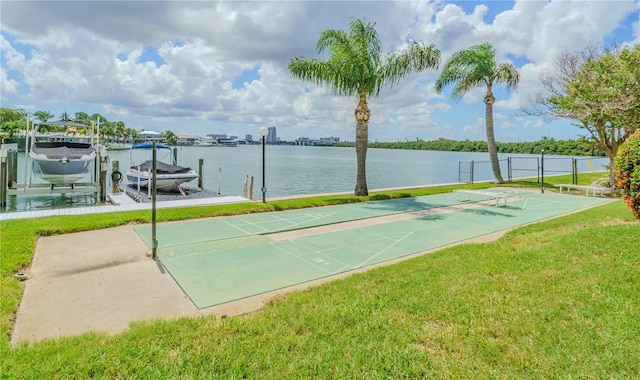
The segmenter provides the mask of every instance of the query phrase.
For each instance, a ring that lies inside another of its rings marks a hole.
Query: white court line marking
[[[335,213],[331,213],[329,214],[321,214],[320,216],[312,214],[305,214],[299,218],[293,218],[296,219],[301,219],[303,221],[296,221],[291,219],[283,218],[279,216],[275,215],[270,215],[271,220],[267,220],[263,221],[259,224],[254,223],[247,220],[241,217],[236,217],[236,219],[242,222],[236,225],[229,223],[228,224],[233,226],[241,230],[241,226],[251,226],[261,230],[262,232],[267,233],[279,231],[283,229],[290,229],[303,223],[314,222],[323,218],[326,218],[330,216],[335,215]],[[275,221],[282,221],[290,224],[286,225],[288,226],[277,228],[269,228],[269,225],[273,224]],[[267,227],[261,226],[266,224]],[[301,218],[305,217],[306,219]]]
[[[371,256],[369,258],[358,265],[357,268],[363,267],[364,265],[376,257],[380,255],[401,242],[406,239],[413,234],[413,232],[409,232],[402,238],[397,240],[392,244],[388,246],[382,250]]]
[[[277,243],[281,243],[282,242],[275,243],[277,242],[269,242],[269,245],[273,246],[279,250],[292,257],[306,264],[309,264],[327,274],[331,275],[340,272],[335,272],[329,271],[322,267],[317,265],[311,260],[306,259],[292,253],[288,251],[282,247]]]
[[[342,249],[346,247],[343,245],[333,247],[329,249],[319,250],[312,246],[303,243],[304,240],[312,240],[303,238],[299,240],[290,239],[286,240],[288,242],[305,250],[310,251],[315,255],[318,255],[326,257],[331,261],[343,265],[343,267],[353,268],[348,264],[336,258],[325,255],[325,252]],[[287,251],[280,247],[278,247],[290,255],[298,258],[306,262],[314,259],[308,259],[300,255]],[[270,242],[269,244],[275,245],[283,242]],[[326,272],[334,274],[340,272]]]
[[[231,223],[225,219],[222,219],[222,222],[242,232],[247,235],[252,235],[255,233],[252,233],[240,227],[240,225],[235,225]],[[245,225],[251,225],[250,223],[246,223]],[[257,225],[256,227],[258,227]]]
[[[281,230],[285,228],[289,229],[293,227],[298,226],[304,223],[315,222],[322,219],[327,218],[330,216],[336,215],[336,213],[329,213],[327,214],[306,214],[302,215],[307,218],[302,220],[298,221],[291,219],[282,218],[278,216],[274,215],[273,217],[286,222],[290,224],[286,227],[284,227],[272,231],[276,231]]]

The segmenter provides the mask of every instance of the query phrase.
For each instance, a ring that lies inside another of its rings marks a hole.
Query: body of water
[[[354,191],[356,172],[356,157],[354,148],[266,145],[265,173],[267,198],[286,196]],[[464,161],[462,181],[469,181],[469,161],[475,161],[473,177],[475,182],[493,179],[487,153],[447,152],[415,150],[369,149],[367,157],[367,184],[370,191],[377,189],[429,185],[459,182],[459,163]],[[253,194],[255,199],[261,199],[262,177],[262,145],[244,145],[236,147],[177,147],[178,164],[198,170],[199,159],[203,159],[203,187],[227,195],[242,195],[245,178],[254,178]],[[74,206],[84,206],[96,203],[96,196],[55,194],[43,196],[9,196],[6,212]],[[508,176],[507,157],[512,157],[513,178],[537,176],[537,155],[500,155],[503,176],[506,181]],[[131,165],[138,164],[151,157],[151,151],[135,151],[132,158],[130,151],[109,151],[110,169],[113,161],[119,161],[120,171],[124,174]],[[564,173],[571,173],[572,161],[570,156],[545,156],[545,175]],[[582,158],[578,160],[578,172],[605,170],[609,159],[599,157],[591,159]],[[25,170],[25,160],[22,152],[18,160],[18,182],[24,182]],[[158,158],[169,163],[172,159],[164,152],[158,151]],[[197,187],[197,181],[186,184],[190,187]]]

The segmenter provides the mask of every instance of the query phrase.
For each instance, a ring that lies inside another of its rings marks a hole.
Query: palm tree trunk
[[[366,96],[366,92],[360,92],[358,105],[355,111],[356,124],[356,139],[355,143],[357,163],[357,175],[354,196],[368,196],[368,191],[366,179],[366,158],[368,143],[368,123],[370,116],[370,111],[368,107]]]
[[[491,84],[488,85],[487,93],[484,99],[486,107],[486,115],[485,119],[486,123],[486,130],[488,150],[493,173],[495,179],[495,183],[503,183],[504,181],[501,175],[501,171],[498,157],[496,141],[495,141],[493,117],[493,109],[492,107],[495,100],[491,90]]]

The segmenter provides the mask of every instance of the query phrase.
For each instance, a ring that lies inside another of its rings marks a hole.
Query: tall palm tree
[[[488,42],[455,53],[446,63],[441,74],[436,82],[435,87],[437,93],[441,93],[444,87],[456,82],[451,94],[452,98],[458,99],[471,90],[480,86],[486,86],[486,93],[484,98],[486,131],[488,149],[493,172],[496,184],[504,182],[501,174],[494,133],[493,112],[493,105],[496,100],[492,91],[493,84],[505,84],[509,91],[516,89],[520,78],[519,72],[515,66],[509,63],[495,63],[495,50]]]
[[[295,77],[321,85],[328,85],[337,96],[357,96],[358,100],[354,115],[356,120],[356,144],[357,174],[355,190],[355,196],[368,195],[366,179],[366,158],[368,139],[368,125],[370,117],[370,110],[367,103],[367,96],[378,96],[383,89],[391,88],[407,75],[430,68],[437,68],[440,58],[440,51],[432,44],[428,46],[418,43],[412,43],[407,47],[388,56],[381,55],[381,43],[374,27],[375,23],[365,23],[358,19],[353,19],[349,24],[349,31],[328,29],[322,32],[316,45],[318,55],[328,48],[330,53],[328,60],[308,59],[301,57],[292,58],[288,68]]]

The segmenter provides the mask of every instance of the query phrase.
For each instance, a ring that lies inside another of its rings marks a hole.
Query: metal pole
[[[265,176],[265,136],[262,136],[262,202],[266,204],[266,195]]]
[[[7,193],[8,183],[7,179],[8,165],[8,158],[4,150],[0,150],[0,207],[4,208],[7,204]]]
[[[542,149],[541,152],[541,193],[544,193],[545,189],[544,178],[544,149]]]
[[[157,258],[157,248],[156,223],[156,195],[157,191],[156,186],[156,143],[155,139],[152,143],[152,170],[151,174],[152,176],[151,182],[152,190],[152,257],[155,261]]]
[[[473,185],[474,181],[474,162],[472,159],[470,167],[471,172],[470,175],[471,182]]]

